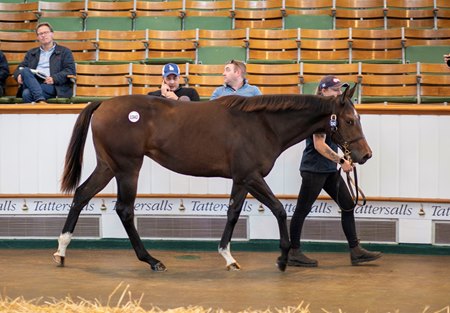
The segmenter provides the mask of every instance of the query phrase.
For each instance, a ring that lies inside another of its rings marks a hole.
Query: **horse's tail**
[[[78,186],[80,179],[83,160],[83,154],[91,117],[94,111],[100,106],[101,102],[92,102],[83,109],[79,115],[75,124],[67,151],[66,153],[64,170],[61,185],[61,191],[64,193],[70,193]]]

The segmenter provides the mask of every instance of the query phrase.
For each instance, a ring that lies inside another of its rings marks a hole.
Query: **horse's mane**
[[[250,97],[246,97],[233,95],[231,96],[225,96],[215,100],[218,104],[223,105],[229,108],[246,112],[263,111],[274,112],[288,110],[302,110],[312,105],[319,106],[324,104],[324,97],[313,95],[265,95]],[[320,110],[317,106],[316,108]]]

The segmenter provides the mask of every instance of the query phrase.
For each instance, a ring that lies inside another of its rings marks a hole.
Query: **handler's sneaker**
[[[383,253],[376,251],[372,252],[365,249],[358,245],[358,246],[355,247],[350,249],[350,251],[351,261],[352,265],[357,265],[361,263],[373,261],[381,257]]]
[[[289,266],[308,267],[317,267],[318,265],[318,261],[313,259],[311,259],[306,256],[298,249],[293,249],[291,248],[288,254],[288,261],[287,265]]]

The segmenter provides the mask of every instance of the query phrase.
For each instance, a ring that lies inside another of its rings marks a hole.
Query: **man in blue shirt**
[[[261,95],[261,92],[258,87],[248,84],[248,83],[245,77],[246,75],[246,66],[244,62],[235,60],[230,60],[226,65],[223,73],[224,79],[224,85],[215,89],[210,99],[213,100],[223,96],[230,95],[238,95],[250,97],[251,96]]]
[[[53,39],[53,29],[49,23],[41,23],[36,28],[36,35],[41,47],[31,49],[27,52],[24,59],[19,65],[14,73],[14,77],[19,84],[18,97],[22,97],[24,103],[43,102],[47,99],[55,97],[70,98],[73,93],[72,83],[67,75],[75,75],[76,73],[74,58],[71,50],[55,43]]]

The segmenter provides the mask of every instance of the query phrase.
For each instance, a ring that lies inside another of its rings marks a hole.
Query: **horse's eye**
[[[354,125],[354,121],[352,120],[347,120],[346,123],[351,126]]]

